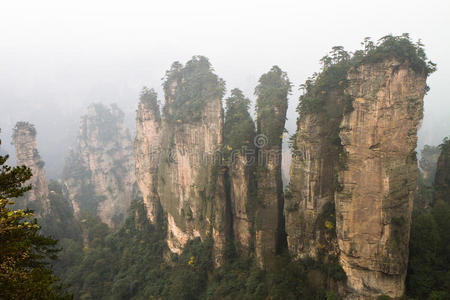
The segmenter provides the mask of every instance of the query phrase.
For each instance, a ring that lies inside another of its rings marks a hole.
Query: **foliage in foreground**
[[[23,185],[32,175],[30,169],[24,166],[11,168],[5,164],[9,156],[0,156],[0,263],[0,299],[70,299],[71,297],[63,292],[59,279],[52,273],[52,269],[49,263],[49,259],[55,259],[58,251],[55,247],[57,241],[40,234],[39,228],[31,210],[14,210],[10,207],[15,204],[10,198],[20,197],[32,187]]]

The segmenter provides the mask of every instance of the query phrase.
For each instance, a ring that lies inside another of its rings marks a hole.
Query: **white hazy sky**
[[[287,127],[292,134],[295,127],[298,86],[312,73],[319,70],[319,60],[332,46],[341,45],[350,51],[359,48],[360,43],[366,35],[377,39],[389,33],[398,35],[408,31],[414,40],[421,38],[425,44],[428,57],[438,64],[438,71],[428,80],[431,90],[425,100],[425,115],[418,144],[438,144],[444,136],[450,135],[450,9],[450,2],[445,0],[411,1],[256,1],[92,1],[71,1],[56,0],[24,1],[0,1],[0,104],[3,147],[10,151],[10,131],[17,120],[29,120],[37,125],[39,147],[51,175],[55,176],[65,154],[76,133],[79,117],[90,102],[118,103],[126,112],[132,126],[139,92],[143,84],[161,91],[161,78],[174,60],[184,62],[194,55],[200,54],[209,57],[218,75],[226,81],[228,90],[238,86],[253,100],[253,90],[260,75],[276,64],[286,71],[294,85]]]

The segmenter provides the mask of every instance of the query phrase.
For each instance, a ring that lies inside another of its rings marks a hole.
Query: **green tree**
[[[173,63],[170,69],[166,73],[164,80],[163,86],[166,98],[165,101],[164,111],[166,119],[178,123],[193,123],[201,121],[202,113],[209,102],[218,99],[222,99],[225,91],[225,82],[215,74],[211,64],[207,58],[203,56],[194,56],[184,66],[178,62]]]
[[[237,89],[232,89],[230,97],[226,99],[226,112],[224,126],[224,143],[228,151],[239,150],[245,146],[249,148],[253,148],[253,141],[255,133],[255,126],[249,112],[250,100],[244,96],[241,90]]]
[[[257,133],[265,135],[267,138],[267,146],[272,147],[281,147],[282,135],[285,129],[286,114],[288,106],[288,96],[291,91],[291,84],[286,73],[281,70],[278,66],[273,66],[270,71],[264,74],[260,77],[258,86],[255,89],[255,94],[257,97],[256,109],[257,115]]]
[[[413,217],[413,220],[411,228],[410,247],[410,257],[407,284],[410,296],[418,296],[424,299],[432,290],[435,284],[435,277],[433,274],[433,269],[437,262],[438,247],[440,243],[440,238],[436,223],[431,214],[424,212],[416,212]]]
[[[407,295],[421,299],[449,299],[450,293],[450,205],[444,201],[438,200],[433,206],[430,211],[422,210],[415,211],[413,215],[411,230],[410,247],[410,255],[406,285]]]
[[[33,216],[32,211],[19,209],[15,210],[9,208],[16,203],[10,199],[21,196],[32,187],[23,183],[32,177],[30,169],[25,166],[11,167],[5,164],[8,158],[7,156],[0,156],[0,272],[0,299],[65,299],[71,297],[63,292],[58,278],[52,272],[48,259],[56,259],[56,254],[59,250],[55,248],[57,241],[46,237],[39,233],[40,228]]]

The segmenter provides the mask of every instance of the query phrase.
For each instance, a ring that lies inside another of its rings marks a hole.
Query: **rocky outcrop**
[[[228,171],[228,178],[229,186],[227,187],[230,200],[232,228],[232,238],[239,257],[248,257],[254,250],[254,225],[256,205],[256,188],[255,183],[256,175],[256,148],[254,144],[255,132],[255,125],[249,113],[250,101],[239,89],[232,89],[230,97],[226,99],[226,113],[224,125],[224,152],[227,163]]]
[[[254,222],[256,198],[254,168],[255,157],[239,154],[234,157],[229,170],[229,180],[230,184],[229,188],[231,208],[233,235],[233,239],[235,243],[235,247],[240,255],[244,257],[249,256],[254,247]]]
[[[158,222],[161,214],[161,206],[157,190],[157,172],[160,161],[161,141],[161,120],[159,104],[156,93],[151,89],[144,88],[141,94],[140,101],[137,112],[136,125],[136,136],[134,144],[136,179],[143,197],[147,212],[150,222],[154,223]]]
[[[446,203],[450,203],[450,139],[446,138],[440,146],[441,153],[438,159],[434,184],[435,191],[434,202],[441,201],[445,201]]]
[[[212,159],[216,150],[220,149],[222,142],[222,114],[221,99],[218,97],[214,99],[207,99],[205,106],[201,111],[201,121],[193,123],[183,123],[183,119],[176,119],[174,124],[167,120],[164,124],[164,134],[162,140],[162,153],[163,157],[158,178],[158,190],[162,206],[167,214],[168,222],[168,245],[172,252],[179,254],[187,240],[197,237],[204,239],[212,235],[214,239],[219,238],[223,235],[213,227],[213,206],[224,199],[215,199],[215,188],[217,188],[217,172]],[[169,95],[166,96],[169,104],[174,99]]]
[[[37,149],[36,138],[36,131],[34,125],[27,122],[18,122],[13,130],[13,142],[16,152],[16,163],[20,166],[24,165],[30,168],[33,174],[30,180],[25,184],[31,184],[32,189],[16,201],[17,206],[23,208],[28,208],[34,210],[35,217],[42,217],[48,214],[50,209],[50,204],[48,198],[49,191],[44,169],[44,163],[41,159]]]
[[[433,146],[425,145],[420,154],[419,168],[418,185],[415,195],[414,200],[414,210],[421,210],[428,209],[432,205],[433,201],[434,184],[437,165],[437,162],[440,154],[440,150],[438,146]]]
[[[425,145],[421,152],[421,158],[419,162],[419,166],[423,182],[427,187],[431,187],[434,183],[437,165],[437,164],[441,151],[438,146],[433,146]]]
[[[417,131],[422,119],[424,94],[427,89],[426,77],[435,70],[435,65],[427,59],[420,44],[413,44],[407,35],[398,37],[386,36],[376,45],[366,38],[363,50],[358,50],[352,56],[340,47],[334,47],[330,54],[322,58],[322,70],[308,79],[302,87],[306,92],[300,97],[298,129],[292,144],[294,152],[290,175],[291,179],[285,202],[286,226],[288,247],[292,255],[299,258],[310,257],[325,263],[334,263],[335,257],[339,257],[339,264],[347,276],[345,290],[338,288],[345,299],[374,299],[379,296],[402,297],[408,261],[408,250],[411,215],[418,174],[416,154]]]
[[[417,165],[415,149],[417,144],[417,130],[422,118],[423,110],[423,98],[426,85],[426,74],[414,71],[406,60],[402,63],[394,59],[386,59],[380,62],[362,64],[348,74],[349,85],[347,91],[353,99],[353,111],[345,115],[341,124],[339,136],[346,156],[346,167],[340,171],[337,179],[339,187],[336,193],[337,235],[340,252],[340,263],[348,277],[347,284],[351,291],[350,297],[365,299],[385,294],[392,297],[399,297],[403,295],[408,256],[409,231],[414,192],[417,184]]]
[[[57,182],[52,180],[48,183],[45,175],[44,164],[39,155],[36,144],[36,131],[33,125],[26,122],[18,122],[13,131],[13,143],[16,149],[16,157],[17,165],[24,165],[30,168],[32,173],[32,178],[25,184],[30,184],[32,189],[23,196],[16,199],[16,207],[23,208],[33,209],[35,218],[38,218],[39,225],[44,234],[60,240],[64,238],[68,238],[76,240],[80,238],[80,227],[74,216],[74,212],[71,203],[63,194],[61,185]]]
[[[78,144],[67,161],[63,174],[63,180],[68,197],[71,201],[77,215],[86,212],[97,216],[105,223],[112,227],[118,226],[125,216],[135,191],[135,177],[132,142],[124,121],[124,114],[115,104],[109,107],[99,104],[94,104],[88,107],[88,113],[81,120],[80,133],[78,139]]]
[[[137,126],[137,135],[135,143],[136,155],[136,167],[139,185],[143,194],[150,221],[155,222],[160,211],[167,223],[167,244],[171,252],[179,254],[188,240],[199,237],[203,240],[210,239],[214,240],[214,255],[217,266],[222,263],[222,254],[230,226],[226,187],[227,170],[221,166],[222,159],[219,151],[222,146],[223,117],[222,100],[224,89],[223,81],[213,73],[209,61],[204,57],[198,56],[189,61],[185,66],[175,62],[167,73],[164,86],[165,96],[165,105],[160,123],[158,115],[159,109],[154,94],[152,101],[147,101],[147,105],[142,100],[138,111]]]
[[[282,139],[286,117],[287,105],[287,97],[290,91],[290,83],[286,74],[275,65],[269,72],[261,76],[260,80],[255,92],[257,96],[257,135],[255,138],[255,144],[258,149],[257,158],[257,201],[255,219],[255,248],[257,263],[261,268],[267,268],[272,265],[276,254],[280,252],[284,241],[283,194],[283,186],[281,172],[281,161]]]
[[[329,216],[333,213],[335,186],[335,175],[339,169],[339,148],[338,130],[342,115],[341,96],[334,92],[325,102],[324,106],[320,110],[302,113],[299,118],[298,127],[293,146],[294,155],[291,164],[289,189],[285,196],[285,208],[286,230],[289,251],[296,257],[301,258],[311,257],[317,259],[320,252],[335,250],[333,246],[335,240],[333,235],[333,243],[329,244],[325,241],[332,237],[327,235],[335,225],[334,216]],[[332,207],[325,219],[320,217],[328,207]]]

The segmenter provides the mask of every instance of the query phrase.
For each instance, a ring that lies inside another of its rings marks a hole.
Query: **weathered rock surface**
[[[168,218],[168,246],[172,252],[179,253],[187,241],[196,237],[206,238],[212,235],[214,240],[221,239],[223,235],[215,225],[219,226],[220,219],[214,220],[215,207],[222,206],[225,199],[221,198],[222,193],[222,184],[217,184],[218,172],[214,164],[214,153],[222,146],[222,107],[220,98],[209,99],[201,111],[201,120],[193,123],[175,123],[163,118],[163,131],[161,145],[162,152],[158,175],[158,192],[161,204]],[[169,103],[173,100],[170,94],[165,96]]]
[[[235,246],[241,256],[248,256],[254,247],[254,235],[251,234],[254,230],[254,221],[256,194],[255,193],[255,180],[254,175],[255,157],[238,154],[234,157],[230,166],[229,171],[230,184],[229,188],[232,220],[233,232],[233,238],[235,242]]]
[[[224,124],[224,151],[226,163],[228,170],[227,177],[228,186],[226,187],[229,195],[229,203],[231,214],[232,238],[237,254],[242,257],[247,257],[254,253],[254,248],[255,236],[254,232],[256,203],[256,155],[254,142],[255,134],[255,125],[249,113],[250,101],[239,89],[233,89],[229,98],[226,99],[226,114]]]
[[[450,204],[450,140],[446,139],[441,145],[441,153],[438,159],[435,178],[434,182],[435,192],[434,201],[444,201]]]
[[[337,136],[338,129],[342,116],[342,109],[336,96],[332,96],[320,111],[304,114],[300,116],[294,149],[294,155],[291,165],[289,191],[285,196],[285,211],[287,240],[290,253],[299,258],[317,258],[320,250],[326,246],[323,240],[325,228],[324,220],[319,224],[319,217],[323,211],[324,205],[330,202],[334,207],[334,198],[335,186],[334,181],[338,168],[339,150]],[[328,227],[333,225],[329,222]]]
[[[344,116],[339,135],[347,156],[347,167],[340,171],[338,180],[341,187],[336,193],[337,235],[340,252],[340,263],[348,277],[347,283],[352,293],[349,298],[369,299],[383,294],[393,297],[401,297],[404,290],[404,281],[407,269],[409,232],[414,192],[417,184],[417,165],[415,149],[417,144],[417,130],[423,116],[423,99],[427,76],[415,72],[407,63],[400,63],[395,60],[386,60],[376,64],[363,64],[348,75],[349,85],[347,91],[354,99],[352,112]]]
[[[134,151],[136,167],[136,179],[143,197],[149,220],[153,223],[158,222],[158,219],[162,212],[159,197],[157,191],[157,172],[160,161],[161,141],[161,120],[158,101],[156,93],[152,90],[144,88],[141,97],[137,112],[136,125],[136,136],[134,144]]]
[[[94,104],[88,107],[88,113],[82,117],[78,144],[67,161],[63,176],[63,181],[66,188],[68,197],[71,201],[77,215],[84,211],[98,216],[105,223],[111,227],[118,226],[124,218],[135,191],[135,176],[132,141],[124,122],[124,113],[114,104],[109,108],[101,104]]]
[[[213,240],[215,264],[220,265],[223,260],[222,256],[230,229],[230,208],[227,191],[227,169],[223,165],[220,150],[222,146],[223,124],[222,100],[224,87],[222,81],[212,71],[210,64],[206,58],[197,55],[184,66],[176,62],[166,74],[166,81],[164,85],[165,101],[162,117],[159,117],[159,107],[153,90],[142,97],[138,112],[135,147],[137,179],[144,198],[150,222],[159,222],[159,216],[162,216],[161,223],[167,226],[167,244],[172,253],[180,254],[187,241],[197,238]]]
[[[290,83],[286,74],[279,67],[275,66],[269,72],[261,76],[259,84],[256,88],[257,100],[257,135],[255,138],[255,144],[258,149],[257,158],[257,198],[258,200],[255,217],[255,248],[257,263],[261,268],[268,268],[272,266],[276,254],[280,252],[284,242],[284,220],[283,209],[284,205],[283,192],[283,186],[281,170],[282,136],[284,132],[287,108],[287,96],[290,90]]]
[[[13,131],[13,142],[16,152],[16,163],[20,166],[24,165],[30,168],[33,174],[30,180],[25,184],[31,184],[32,189],[16,201],[17,206],[23,208],[28,208],[34,210],[35,217],[41,217],[47,215],[50,209],[50,204],[48,198],[49,191],[44,169],[44,163],[41,159],[37,148],[35,126],[27,122],[18,122]]]

